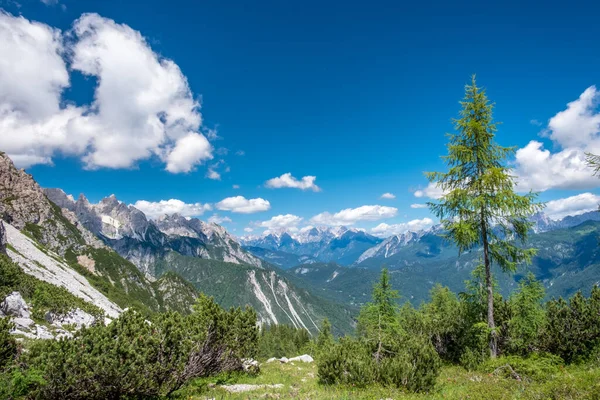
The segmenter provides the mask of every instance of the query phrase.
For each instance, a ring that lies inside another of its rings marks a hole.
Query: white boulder
[[[61,327],[64,325],[74,325],[77,330],[81,329],[82,326],[88,327],[92,326],[96,321],[95,317],[84,311],[78,308],[65,314],[61,315],[50,312],[46,313],[45,317],[46,321],[57,327]]]
[[[26,329],[24,330],[29,330],[32,325],[35,324],[33,320],[29,318],[16,317],[11,319],[14,324],[16,329],[21,330]]]
[[[29,307],[24,300],[19,292],[13,292],[5,298],[0,305],[0,315],[17,317],[18,318],[30,318],[31,315]]]
[[[54,335],[44,326],[40,325],[36,325],[36,338],[39,339],[54,339]]]
[[[289,362],[293,362],[295,361],[299,362],[310,363],[314,362],[314,359],[309,355],[305,354],[300,356],[294,357],[289,359]]]
[[[242,363],[242,367],[244,371],[253,374],[258,374],[260,371],[260,367],[259,362],[253,359],[244,359]]]

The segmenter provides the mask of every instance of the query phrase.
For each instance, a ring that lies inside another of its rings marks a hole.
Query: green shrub
[[[365,387],[375,381],[375,364],[372,356],[365,345],[354,339],[345,337],[340,339],[339,343],[331,346],[328,352],[321,355],[321,359],[318,362],[318,376],[321,383],[330,385],[339,384],[347,384],[359,387]]]
[[[12,361],[16,358],[18,350],[17,344],[15,338],[10,334],[10,330],[14,327],[14,324],[10,321],[8,317],[0,317],[0,370],[4,369],[6,366],[10,365]]]
[[[410,391],[427,391],[433,388],[441,367],[441,361],[432,345],[427,341],[421,338],[408,339],[397,348],[394,353],[378,361],[368,345],[363,341],[343,337],[338,343],[331,346],[328,352],[322,354],[318,362],[318,373],[320,382],[326,384],[343,384],[361,387],[374,383],[406,389]]]
[[[516,378],[515,372],[522,380],[544,381],[560,371],[561,367],[564,367],[564,361],[559,357],[555,355],[544,353],[531,353],[528,357],[512,356],[501,357],[489,360],[482,364],[480,369],[484,372],[491,373],[495,372],[507,378]]]
[[[107,326],[100,325],[80,330],[73,339],[37,342],[32,348],[26,361],[31,370],[39,370],[43,379],[30,390],[29,397],[48,399],[94,399],[153,398],[170,395],[194,378],[211,376],[223,372],[240,370],[242,365],[241,358],[255,356],[257,339],[256,314],[251,310],[233,309],[226,312],[211,299],[200,296],[193,312],[189,317],[173,312],[158,314],[149,322],[142,313],[131,310],[127,311]]]
[[[441,367],[441,361],[434,347],[427,341],[422,338],[411,338],[401,346],[396,355],[385,358],[377,365],[378,381],[384,384],[394,386],[416,392],[421,391],[428,391],[434,387]]]
[[[560,356],[568,363],[581,361],[585,360],[600,342],[600,289],[595,286],[592,290],[589,298],[585,298],[580,291],[567,301],[561,299],[548,301],[546,309],[547,322],[541,342],[544,350]]]

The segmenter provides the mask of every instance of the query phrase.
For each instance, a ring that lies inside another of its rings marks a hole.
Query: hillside
[[[370,299],[368,294],[382,266],[389,268],[393,286],[399,289],[403,301],[409,300],[416,305],[427,299],[429,290],[437,283],[447,286],[456,293],[464,290],[464,281],[470,278],[470,273],[478,261],[480,255],[477,250],[463,254],[459,258],[456,248],[436,234],[428,233],[419,239],[397,248],[394,255],[371,257],[354,267],[345,267],[333,264],[310,264],[298,266],[291,270],[297,278],[305,281],[307,285],[321,289],[320,293],[327,297],[350,304],[359,304]],[[531,235],[528,245],[539,250],[530,267],[522,267],[512,276],[496,270],[495,275],[503,293],[507,294],[528,270],[544,283],[548,298],[561,296],[568,297],[582,289],[587,294],[594,284],[600,284],[600,222],[589,220],[578,225]]]
[[[270,268],[259,268],[245,264],[236,264],[213,260],[208,260],[190,257],[173,252],[157,263],[156,269],[159,274],[174,272],[188,281],[199,291],[214,297],[217,302],[224,307],[249,305],[255,309],[261,322],[267,324],[286,324],[305,329],[314,334],[318,332],[321,321],[326,317],[330,320],[337,334],[351,332],[353,328],[352,311],[333,302],[313,295],[310,286],[299,288],[278,271]]]

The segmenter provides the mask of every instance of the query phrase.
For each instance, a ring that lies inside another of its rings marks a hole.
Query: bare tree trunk
[[[488,313],[488,327],[490,330],[490,341],[489,345],[491,358],[496,358],[497,354],[497,336],[494,318],[493,289],[491,270],[491,265],[489,255],[489,245],[487,235],[487,227],[482,215],[481,223],[483,242],[484,261],[485,271],[485,281],[487,293]]]

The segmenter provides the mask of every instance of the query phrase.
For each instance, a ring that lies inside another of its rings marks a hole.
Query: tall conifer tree
[[[471,84],[465,86],[465,97],[460,103],[462,107],[458,119],[453,120],[455,133],[449,134],[448,155],[442,157],[448,168],[448,172],[432,172],[426,173],[429,180],[444,192],[439,201],[427,203],[431,210],[441,221],[447,233],[447,238],[453,241],[461,253],[478,247],[482,247],[482,261],[485,271],[485,283],[487,295],[487,321],[490,332],[490,355],[494,358],[497,354],[497,334],[494,319],[493,286],[491,267],[494,263],[506,272],[514,272],[518,264],[530,262],[536,250],[519,247],[525,242],[530,226],[529,217],[543,207],[535,202],[537,194],[530,192],[522,196],[515,193],[515,181],[505,164],[507,158],[513,154],[514,148],[501,147],[494,140],[497,127],[493,119],[493,105],[488,99],[484,90],[478,87],[474,75]]]

